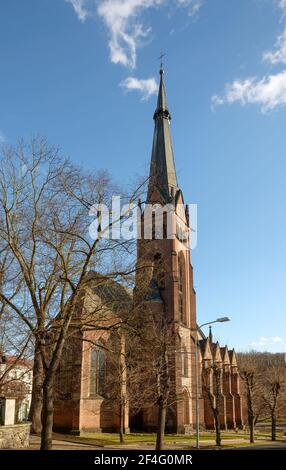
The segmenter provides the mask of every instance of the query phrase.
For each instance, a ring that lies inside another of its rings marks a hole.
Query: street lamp
[[[195,360],[196,382],[196,448],[199,449],[199,435],[200,431],[199,426],[199,376],[198,355],[198,349],[199,345],[198,340],[198,330],[205,326],[215,323],[219,323],[226,322],[232,320],[228,317],[222,317],[210,322],[204,323],[198,326],[196,326],[196,331],[195,352]]]

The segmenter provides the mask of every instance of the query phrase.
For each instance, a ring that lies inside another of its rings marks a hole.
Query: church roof
[[[13,355],[4,355],[6,354],[0,352],[0,365],[1,363],[9,365],[14,365],[14,369],[18,367],[23,367],[29,369],[31,369],[33,366],[33,361],[28,359]]]
[[[90,271],[87,275],[85,279],[87,284],[94,294],[98,296],[105,305],[107,307],[114,312],[121,313],[125,310],[130,310],[132,303],[132,296],[126,287],[121,284],[111,277],[106,276],[98,273],[99,272]]]
[[[196,325],[198,333],[198,338],[204,340],[208,339],[207,338],[203,331],[199,326],[197,323]]]
[[[171,116],[168,108],[165,89],[164,80],[163,78],[164,72],[162,68],[160,70],[160,82],[156,109],[154,115],[155,126],[154,131],[149,183],[147,200],[154,202],[154,194],[159,194],[164,203],[170,202],[177,192],[178,187],[173,152],[170,130],[170,124]]]

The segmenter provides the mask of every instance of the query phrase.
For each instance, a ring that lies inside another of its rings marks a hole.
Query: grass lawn
[[[101,446],[112,445],[120,445],[118,434],[112,433],[87,433],[82,436],[61,435],[61,438],[75,442],[89,443],[95,445]],[[141,443],[153,445],[156,439],[156,435],[151,433],[131,433],[126,435],[125,436],[125,444],[137,444]],[[189,441],[194,442],[197,436],[193,435],[175,435],[167,434],[165,437],[165,443],[176,444],[188,444]],[[228,432],[230,433],[222,433],[222,440],[239,439],[243,439],[248,440],[248,434],[243,433]],[[202,432],[200,435],[200,441],[215,441],[215,432]]]

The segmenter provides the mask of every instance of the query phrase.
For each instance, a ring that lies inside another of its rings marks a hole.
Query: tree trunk
[[[221,435],[220,426],[219,417],[219,413],[217,410],[214,414],[215,429],[216,435],[216,444],[217,446],[221,446]]]
[[[33,368],[33,374],[32,393],[31,404],[29,414],[29,421],[31,421],[31,433],[35,434],[40,435],[42,430],[42,424],[41,419],[42,415],[43,393],[43,375],[44,375],[42,359],[40,351],[36,341],[35,354]]]
[[[276,416],[277,415],[273,414],[271,416],[271,439],[272,441],[276,441]]]
[[[53,415],[54,413],[54,386],[56,375],[62,355],[66,337],[72,315],[70,314],[65,324],[62,328],[56,341],[56,347],[51,355],[51,351],[50,342],[46,343],[46,351],[41,350],[42,356],[43,358],[43,354],[50,359],[49,365],[45,371],[45,378],[43,384],[43,404],[42,421],[41,444],[41,450],[52,450]],[[52,339],[51,335],[49,339],[47,335],[48,340]]]
[[[124,430],[125,412],[124,414],[125,408],[125,404],[122,399],[120,402],[120,430],[119,428],[120,443],[123,444],[124,442]]]
[[[120,332],[120,356],[119,360],[120,380],[120,428],[119,432],[120,436],[120,443],[124,444],[125,422],[125,417],[126,395],[126,374],[125,341],[125,337],[123,333],[124,332]]]
[[[156,451],[161,450],[163,449],[165,430],[166,414],[166,410],[167,408],[165,403],[163,399],[160,399],[158,407],[158,419],[157,428],[156,447]]]
[[[250,443],[254,443],[254,418],[253,416],[249,416],[248,420],[249,424],[250,436]]]
[[[53,419],[53,408],[54,402],[53,391],[54,393],[53,386],[53,378],[48,378],[44,381],[43,388],[43,407],[42,422],[41,445],[41,450],[52,450],[52,441]]]

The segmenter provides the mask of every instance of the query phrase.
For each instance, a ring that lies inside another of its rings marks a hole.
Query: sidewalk
[[[79,443],[66,441],[64,440],[54,439],[53,442],[53,450],[98,450],[102,449],[102,447]],[[28,449],[26,450],[39,450],[40,448],[40,439],[38,436],[32,435],[30,437],[30,445]]]

